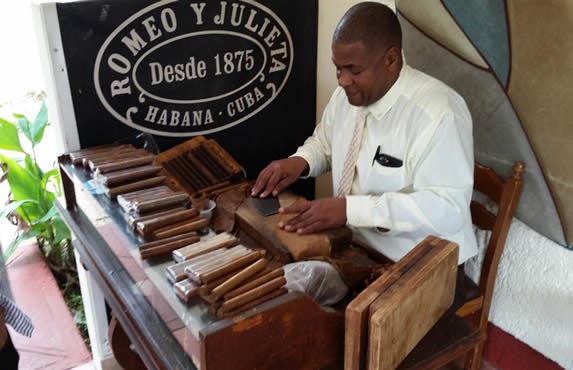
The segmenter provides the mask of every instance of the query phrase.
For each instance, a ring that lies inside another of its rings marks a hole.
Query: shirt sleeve
[[[429,137],[420,154],[408,159],[404,164],[412,168],[412,185],[398,192],[389,192],[376,196],[360,195],[347,197],[347,224],[357,227],[376,227],[388,229],[393,233],[406,232],[410,233],[447,235],[456,233],[464,227],[473,187],[473,141],[470,115],[462,100],[455,114],[451,111],[444,114],[432,133],[424,136]],[[420,148],[420,140],[414,144],[414,148]]]
[[[298,156],[305,159],[309,166],[309,173],[303,178],[319,176],[331,169],[331,151],[332,133],[337,102],[340,97],[342,90],[339,86],[332,95],[324,111],[320,122],[316,127],[312,135],[297,150],[292,156]]]

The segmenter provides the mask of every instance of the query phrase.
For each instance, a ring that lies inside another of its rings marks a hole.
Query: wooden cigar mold
[[[169,177],[170,185],[178,189],[183,189],[190,194],[205,193],[208,197],[212,197],[210,192],[220,189],[245,181],[241,167],[216,141],[208,140],[202,136],[198,136],[159,154],[156,159],[156,163],[162,166],[165,174]]]

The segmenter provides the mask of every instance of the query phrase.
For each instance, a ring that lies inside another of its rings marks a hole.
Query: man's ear
[[[399,71],[401,67],[401,62],[400,64],[401,58],[402,58],[400,49],[397,47],[391,47],[386,53],[385,58],[385,62],[386,66],[390,71],[395,72]]]

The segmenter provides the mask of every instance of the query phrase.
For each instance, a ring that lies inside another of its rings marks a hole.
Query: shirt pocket
[[[406,185],[406,173],[404,164],[400,167],[390,167],[381,165],[375,162],[369,172],[368,180],[366,184],[366,192],[372,194],[382,194],[386,192],[394,192],[402,190]]]

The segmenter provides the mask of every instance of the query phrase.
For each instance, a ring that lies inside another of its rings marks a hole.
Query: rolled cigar
[[[205,260],[198,262],[186,267],[185,270],[186,274],[190,277],[195,281],[200,282],[197,277],[202,273],[209,271],[222,266],[225,264],[235,260],[248,254],[252,251],[246,247],[242,245],[238,245],[230,249],[220,249],[224,252],[216,258],[209,258]]]
[[[152,231],[159,229],[167,225],[173,224],[179,221],[184,221],[198,217],[198,211],[194,209],[187,209],[183,208],[182,210],[169,212],[165,214],[160,215],[136,222],[135,228],[141,235],[145,236],[150,235]],[[184,232],[180,232],[170,236],[181,234]],[[187,230],[190,231],[196,231],[194,230]]]
[[[250,253],[213,270],[205,272],[206,273],[199,274],[199,280],[203,283],[207,283],[214,280],[219,277],[236,270],[256,260],[261,257],[265,254],[263,250],[259,250]]]
[[[234,174],[240,172],[240,167],[232,157],[221,147],[214,140],[210,140],[201,145],[201,148],[206,150],[207,153],[215,158],[217,162],[223,167],[224,167],[229,176]]]
[[[162,239],[183,233],[191,231],[195,231],[203,229],[209,225],[209,220],[201,216],[197,216],[197,217],[180,222],[172,226],[163,227],[156,230],[152,232],[153,238],[156,239]]]
[[[197,189],[189,180],[189,178],[180,172],[179,168],[171,161],[166,161],[162,163],[162,165],[168,173],[180,183],[187,189],[191,192],[196,191]]]
[[[157,196],[157,194],[161,194],[174,191],[165,185],[161,185],[153,188],[149,188],[136,191],[124,194],[118,197],[118,202],[123,201],[132,201],[139,197],[143,197],[148,196],[151,194]]]
[[[239,243],[239,239],[227,233],[222,233],[210,239],[203,240],[193,245],[188,246],[177,250],[173,252],[173,258],[177,261],[181,261],[191,259],[198,255],[200,255],[216,249],[223,248],[229,248]]]
[[[126,144],[121,145],[112,145],[82,149],[68,153],[73,164],[75,165],[82,164],[82,160],[86,157],[108,152],[111,152],[129,147],[133,148],[133,146]]]
[[[246,189],[251,187],[254,185],[254,181],[248,181],[246,182],[241,182],[236,184],[232,184],[224,187],[209,191],[209,195],[212,197],[215,197],[225,192],[235,189],[239,189],[243,188]]]
[[[224,318],[231,317],[246,311],[255,307],[274,298],[278,297],[287,293],[289,291],[283,287],[282,288],[276,289],[258,298],[244,304],[245,305],[240,306],[235,309],[229,311],[225,308],[222,307],[224,304],[219,308],[217,309],[216,313],[218,317]]]
[[[213,289],[209,297],[208,301],[212,302],[216,301],[226,293],[230,291],[245,281],[252,276],[261,271],[268,265],[268,260],[264,258],[260,258],[255,262],[243,269],[237,274]]]
[[[182,246],[182,241],[174,241],[157,246],[143,249],[140,249],[140,254],[142,259],[146,259],[151,257],[168,254],[174,250]],[[199,240],[199,236],[194,237],[190,237],[187,243],[191,243],[195,242]]]
[[[176,163],[183,172],[189,179],[193,185],[197,186],[197,188],[201,188],[210,185],[202,176],[200,176],[197,172],[190,164],[186,159],[185,156],[182,156],[173,158],[174,163]]]
[[[116,171],[129,168],[134,167],[151,164],[155,160],[155,156],[153,154],[149,154],[144,156],[133,158],[119,160],[113,163],[105,164],[99,166],[94,170],[100,173],[104,173],[109,172]]]
[[[163,183],[166,178],[165,176],[158,176],[139,181],[107,189],[106,195],[111,198],[114,198],[124,193],[127,193],[147,188],[154,187]]]
[[[190,240],[194,240],[198,236],[197,232],[190,232],[188,233],[182,234],[172,237],[157,241],[148,242],[139,244],[138,249],[143,249],[155,247],[169,242],[188,239]],[[190,242],[186,244],[184,244],[181,246],[187,245],[192,243]]]
[[[186,278],[185,268],[191,265],[196,264],[202,261],[217,258],[224,252],[221,248],[220,250],[216,250],[197,257],[191,260],[179,262],[166,268],[165,272],[168,280],[174,283],[178,281],[182,280]]]
[[[186,158],[197,172],[211,184],[217,183],[219,179],[206,167],[204,163],[201,162],[198,158],[194,156],[192,151],[186,152]]]
[[[196,156],[200,158],[200,160],[206,164],[210,170],[214,173],[218,180],[222,180],[230,177],[230,173],[226,170],[225,166],[221,165],[218,160],[208,153],[206,149],[199,145],[193,152]]]
[[[224,295],[224,299],[227,300],[231,299],[271,280],[278,277],[284,276],[284,271],[282,267],[279,267],[269,272],[258,278],[240,286],[235,289],[230,291]]]
[[[209,296],[213,289],[226,281],[241,272],[239,271],[235,271],[231,273],[223,276],[209,283],[201,285],[199,291],[200,296],[205,300],[207,300]],[[263,270],[248,278],[244,283],[249,283],[254,280],[259,278],[269,272],[268,265]],[[216,309],[215,312],[216,314]]]
[[[273,279],[257,287],[228,300],[226,300],[222,303],[221,308],[222,311],[230,311],[247,303],[263,296],[281,287],[286,284],[286,279],[282,276]]]
[[[87,167],[90,171],[94,171],[100,166],[115,163],[122,160],[127,159],[140,158],[148,156],[152,154],[143,149],[134,149],[121,150],[104,155],[96,156],[91,156],[84,159],[85,162],[87,159]]]
[[[171,194],[165,195],[158,199],[134,201],[130,210],[141,214],[166,208],[176,205],[180,205],[187,201],[189,198],[188,194],[184,192],[174,192]]]
[[[148,165],[144,166],[136,167],[118,171],[110,172],[104,175],[93,176],[99,182],[109,187],[113,187],[123,183],[127,183],[144,178],[149,177],[158,173],[163,167],[152,165]]]
[[[188,279],[185,279],[174,284],[174,290],[177,296],[185,303],[189,303],[190,298],[197,295],[199,290],[199,285],[196,284]]]
[[[126,222],[129,228],[133,230],[136,226],[137,222],[149,220],[159,216],[168,215],[172,213],[184,210],[187,210],[187,208],[181,207],[176,207],[145,214],[147,215],[141,215],[134,213],[125,213]]]
[[[224,181],[218,183],[202,189],[202,192],[211,193],[211,192],[221,188],[223,188],[231,184],[230,181]]]

